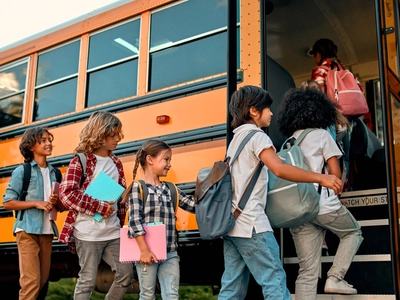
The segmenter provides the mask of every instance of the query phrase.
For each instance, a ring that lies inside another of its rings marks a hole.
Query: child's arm
[[[37,201],[31,201],[33,200],[25,201],[15,200],[11,200],[4,203],[4,208],[7,210],[23,210],[32,208],[36,208],[42,210],[44,210],[49,213],[52,208],[52,204],[49,202],[39,200]]]
[[[187,195],[182,191],[178,188],[177,187],[178,192],[177,199],[179,202],[178,201],[178,206],[184,210],[189,212],[191,213],[195,213],[195,202],[193,198],[193,196]]]
[[[342,174],[341,171],[338,159],[336,156],[330,157],[327,161],[329,169],[329,173],[333,175],[334,175],[340,179],[341,179]]]
[[[319,173],[309,171],[298,168],[291,165],[283,163],[275,152],[273,148],[268,148],[263,150],[260,154],[260,158],[263,163],[277,176],[290,181],[299,182],[307,182],[318,183],[323,186],[334,190],[336,195],[340,192],[341,188],[341,180],[334,175],[327,175]]]
[[[154,253],[150,251],[144,237],[144,235],[140,235],[135,238],[141,252],[140,257],[140,263],[145,264],[152,264],[152,262],[158,263],[158,260]]]
[[[74,157],[71,161],[65,174],[63,180],[60,185],[59,190],[60,199],[65,208],[93,216],[96,212],[100,213],[103,217],[107,217],[111,214],[114,209],[107,201],[101,201],[94,198],[84,193],[84,189],[80,185],[80,180],[82,176],[82,172],[78,158]]]

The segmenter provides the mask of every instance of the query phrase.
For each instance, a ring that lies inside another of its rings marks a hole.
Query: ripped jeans
[[[161,293],[162,299],[174,300],[178,300],[179,298],[180,271],[179,264],[180,259],[176,251],[167,253],[167,260],[157,263],[152,263],[151,265],[147,265],[136,263],[136,268],[138,276],[140,288],[140,300],[156,300],[155,292],[156,293],[157,276],[160,284]]]

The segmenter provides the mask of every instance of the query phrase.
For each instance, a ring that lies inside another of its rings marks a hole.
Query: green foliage
[[[62,279],[57,282],[50,282],[46,300],[73,300],[74,289],[76,283],[76,279],[72,278],[68,278],[66,279]],[[179,296],[181,300],[217,300],[218,296],[213,294],[211,286],[181,286],[179,292]],[[101,293],[93,292],[91,300],[103,300],[105,295]],[[123,300],[138,300],[140,297],[136,294],[126,294]],[[161,300],[162,299],[160,295],[157,295],[157,300]]]

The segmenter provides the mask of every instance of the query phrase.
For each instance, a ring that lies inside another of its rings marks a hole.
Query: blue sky
[[[0,39],[0,49],[13,43],[37,33],[65,22],[77,17],[91,12],[99,8],[120,0],[12,0],[2,1],[2,7],[0,11],[0,29],[2,27]]]

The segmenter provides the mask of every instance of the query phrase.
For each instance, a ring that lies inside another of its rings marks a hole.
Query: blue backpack
[[[272,227],[279,228],[286,228],[297,227],[315,218],[319,212],[319,204],[321,187],[320,185],[317,191],[313,183],[299,183],[286,180],[278,177],[268,170],[269,175],[267,201],[266,208],[266,212]],[[305,129],[290,147],[290,139],[286,140],[277,154],[283,162],[307,170],[309,169],[304,161],[304,157],[299,145],[307,134],[314,129]],[[285,149],[289,145],[289,149]]]
[[[201,238],[205,240],[211,240],[223,237],[231,231],[235,224],[236,219],[244,208],[249,198],[253,188],[263,167],[262,162],[254,173],[234,213],[232,213],[232,184],[230,168],[246,144],[257,131],[251,131],[244,139],[239,146],[233,158],[228,157],[223,161],[217,161],[212,168],[207,168],[201,169],[198,175],[196,183],[195,194],[196,208],[195,208],[197,224]]]

